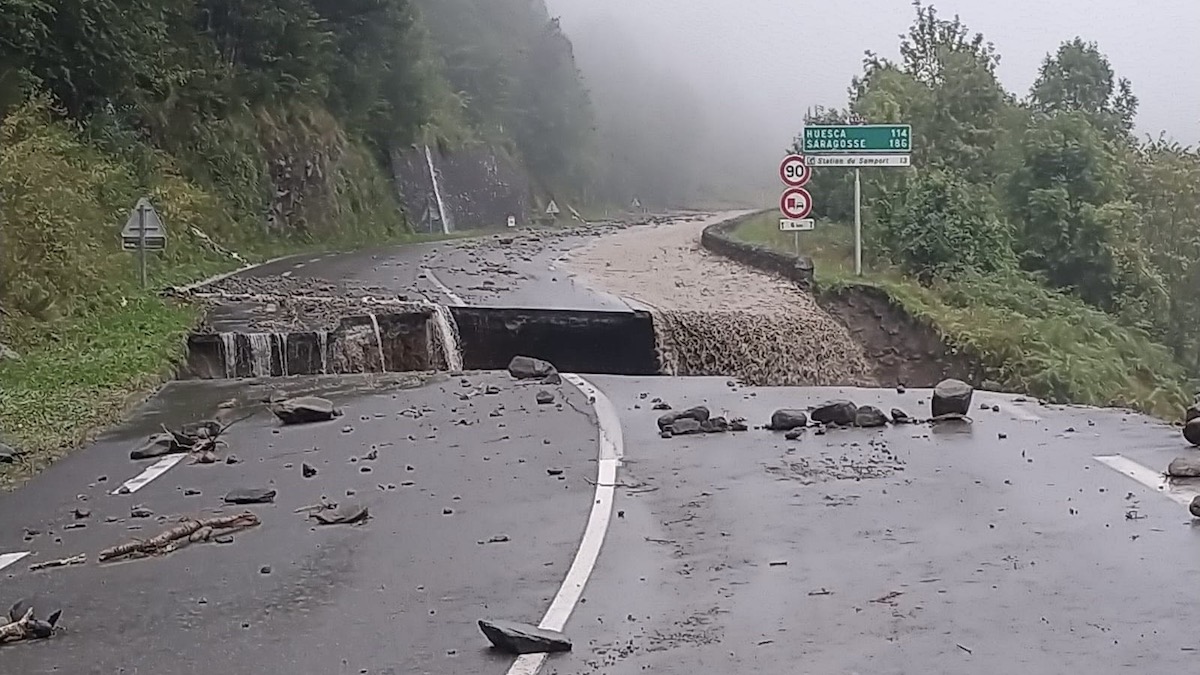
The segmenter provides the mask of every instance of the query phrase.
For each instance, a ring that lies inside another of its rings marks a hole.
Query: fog
[[[598,108],[602,128],[637,126],[645,138],[668,136],[673,156],[657,158],[683,184],[692,175],[692,195],[674,195],[674,200],[729,196],[694,189],[696,182],[712,184],[718,175],[726,193],[752,199],[751,189],[774,190],[775,162],[802,125],[803,112],[813,105],[844,107],[850,78],[861,72],[863,52],[870,49],[890,58],[898,58],[899,35],[911,25],[915,12],[909,0],[859,0],[853,3],[794,0],[546,0],[576,45],[576,54]],[[1162,131],[1187,145],[1200,143],[1200,94],[1195,67],[1200,61],[1200,3],[1195,0],[1145,0],[1135,4],[1114,0],[944,0],[933,3],[945,18],[958,13],[973,31],[983,32],[1002,54],[999,76],[1008,90],[1025,96],[1045,55],[1075,36],[1098,42],[1119,76],[1130,78],[1141,101],[1137,131],[1156,136]],[[611,137],[603,151],[628,154]],[[642,152],[661,153],[662,143],[647,142]],[[651,109],[631,113],[639,100]],[[687,101],[687,105],[673,105],[655,98]],[[670,97],[653,93],[669,85]],[[646,178],[626,176],[636,183]]]

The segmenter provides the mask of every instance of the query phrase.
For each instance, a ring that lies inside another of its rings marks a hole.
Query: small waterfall
[[[381,332],[376,314],[370,313],[370,317],[378,350],[378,354],[380,367],[380,372],[387,372]]]
[[[247,335],[250,347],[251,365],[251,376],[256,377],[268,377],[272,375],[272,350],[275,334],[263,333],[252,333]]]
[[[288,376],[288,362],[287,353],[288,333],[276,333],[274,336],[278,342],[280,356],[281,376],[285,377]]]
[[[448,370],[452,372],[459,372],[463,370],[463,359],[460,341],[456,324],[453,315],[445,305],[430,303],[433,324],[435,331],[436,342]]]
[[[223,344],[223,350],[226,379],[235,379],[237,372],[237,364],[236,333],[226,332],[219,334]]]
[[[317,331],[318,348],[320,352],[321,374],[328,374],[328,333],[325,331]]]
[[[448,234],[453,230],[452,223],[450,222],[443,198],[439,181],[438,175],[435,168],[431,151],[429,146],[425,144],[425,154],[435,197],[437,204],[442,226],[443,234]]]

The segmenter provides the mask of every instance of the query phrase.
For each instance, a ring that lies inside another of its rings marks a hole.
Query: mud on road
[[[711,254],[699,242],[704,228],[738,215],[726,213],[702,219],[683,219],[620,231],[597,239],[565,257],[566,268],[584,281],[615,295],[636,300],[654,309],[659,351],[666,375],[734,375],[754,385],[869,385],[871,369],[862,350],[845,327],[826,312],[813,297],[789,281],[758,272]]]

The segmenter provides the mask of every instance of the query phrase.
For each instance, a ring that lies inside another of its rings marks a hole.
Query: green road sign
[[[911,125],[823,125],[805,127],[803,138],[803,150],[806,155],[870,153],[876,154],[893,153],[907,154],[912,152]]]

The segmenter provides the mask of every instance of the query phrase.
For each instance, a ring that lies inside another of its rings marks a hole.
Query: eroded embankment
[[[747,219],[758,213],[705,227],[701,244],[709,250],[731,258],[748,267],[784,277],[803,288],[812,290],[814,301],[847,331],[869,364],[872,378],[878,385],[893,386],[931,387],[944,378],[955,378],[979,384],[983,375],[979,360],[949,345],[934,326],[911,315],[883,289],[864,284],[850,284],[821,288],[815,282],[812,259],[737,240],[730,234]]]

